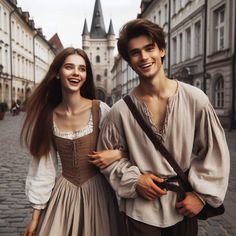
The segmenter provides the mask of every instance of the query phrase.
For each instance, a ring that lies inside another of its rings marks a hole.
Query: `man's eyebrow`
[[[150,43],[146,44],[143,48],[139,49],[141,48],[134,48],[128,51],[128,53],[130,53],[141,50],[142,49],[144,49],[150,47],[154,47],[155,45],[155,43],[151,42],[153,43]]]
[[[152,47],[153,46],[154,48],[155,44],[153,41],[152,43],[150,43],[144,46],[144,48],[148,47]]]

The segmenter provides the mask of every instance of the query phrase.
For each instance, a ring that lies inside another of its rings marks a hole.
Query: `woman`
[[[95,96],[92,71],[90,62],[85,52],[81,49],[67,48],[55,57],[44,79],[39,85],[29,100],[26,118],[21,133],[21,138],[29,149],[32,157],[26,183],[26,193],[34,209],[31,221],[25,232],[25,236],[37,235],[42,236],[65,236],[69,235],[90,236],[114,236],[119,235],[118,229],[119,213],[114,193],[100,172],[98,167],[104,168],[113,162],[121,158],[121,152],[117,150],[95,152],[98,130],[104,117],[110,109],[105,103],[94,100]],[[57,153],[60,157],[62,168],[62,175],[55,181],[57,169]]]

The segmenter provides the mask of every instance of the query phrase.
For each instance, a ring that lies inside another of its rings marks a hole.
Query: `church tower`
[[[95,84],[96,88],[96,94],[97,98],[110,104],[111,104],[112,75],[111,72],[114,62],[114,53],[115,45],[116,41],[113,27],[112,20],[110,20],[108,31],[106,32],[100,0],[95,0],[95,4],[94,8],[92,21],[91,25],[90,32],[89,32],[86,19],[85,18],[84,25],[82,35],[82,47],[86,52],[92,64]]]

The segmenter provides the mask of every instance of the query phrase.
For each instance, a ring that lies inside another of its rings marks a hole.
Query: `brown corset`
[[[92,151],[96,150],[96,144],[98,132],[99,107],[99,101],[93,100],[92,105],[93,132],[82,137],[72,140],[60,137],[54,135],[54,142],[56,149],[58,152],[61,160],[62,166],[62,175],[68,180],[79,187],[81,185],[90,178],[99,173],[99,169],[93,165],[88,162],[88,154]]]

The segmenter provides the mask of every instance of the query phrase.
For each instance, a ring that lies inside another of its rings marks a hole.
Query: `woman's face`
[[[59,76],[61,81],[62,89],[68,92],[73,92],[80,91],[80,89],[84,83],[86,79],[87,72],[85,60],[80,55],[76,54],[72,54],[67,57],[64,62],[59,71]]]

